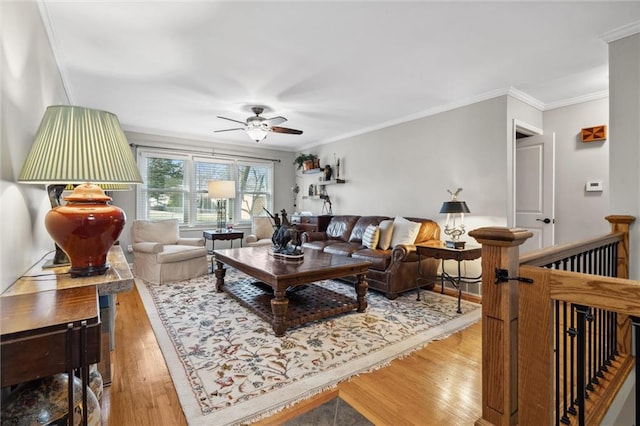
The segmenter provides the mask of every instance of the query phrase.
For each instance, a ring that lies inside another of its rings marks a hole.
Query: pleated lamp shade
[[[91,182],[96,184],[103,183],[142,183],[142,179],[126,138],[116,115],[108,112],[75,106],[60,105],[48,107],[41,122],[32,147],[19,176],[18,182],[27,183],[62,184]]]
[[[26,159],[18,179],[20,183],[69,185],[78,184],[71,194],[64,198],[68,204],[55,207],[46,215],[45,222],[47,230],[59,247],[67,254],[71,264],[69,272],[72,277],[104,274],[108,270],[107,255],[110,248],[118,238],[127,218],[122,210],[109,204],[111,200],[96,183],[123,188],[129,184],[142,183],[142,178],[116,115],[108,112],[75,106],[60,105],[48,107],[39,126],[31,151]]]

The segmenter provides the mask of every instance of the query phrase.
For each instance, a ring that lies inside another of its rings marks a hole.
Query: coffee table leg
[[[368,304],[366,294],[367,294],[368,284],[365,279],[365,274],[361,274],[357,276],[358,280],[355,286],[357,297],[357,312],[365,312],[367,308]]]
[[[217,292],[221,292],[223,291],[224,279],[226,273],[226,269],[224,269],[223,264],[222,262],[216,262],[217,264],[217,269],[215,270],[216,282],[216,290]]]
[[[285,297],[286,291],[274,291],[274,297],[271,301],[271,306],[274,319],[272,326],[276,336],[280,337],[284,335],[286,330],[286,314],[288,307],[289,300]]]

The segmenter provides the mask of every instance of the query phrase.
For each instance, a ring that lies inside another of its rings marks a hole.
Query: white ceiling
[[[640,2],[523,2],[341,1],[175,1],[74,1],[40,0],[44,19],[71,103],[116,112],[125,130],[242,145],[255,145],[243,131],[218,133],[213,131],[237,126],[230,122],[218,119],[218,115],[245,121],[252,105],[267,105],[266,117],[281,115],[289,120],[280,126],[303,130],[303,135],[271,134],[259,145],[270,148],[293,151],[413,119],[509,92],[543,109],[601,96],[608,90],[607,40],[640,31]]]

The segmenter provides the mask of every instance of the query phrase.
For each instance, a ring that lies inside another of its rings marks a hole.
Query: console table
[[[115,244],[108,253],[109,268],[105,274],[88,277],[71,278],[68,272],[69,266],[50,268],[42,268],[53,256],[53,252],[44,257],[0,295],[0,298],[18,295],[22,295],[59,290],[90,287],[101,296],[107,296],[109,300],[109,315],[108,337],[110,350],[115,349],[115,341],[116,293],[133,290],[134,279],[126,259],[120,246]],[[110,354],[108,350],[103,355],[104,367],[100,372],[106,385],[111,381],[109,362]]]
[[[435,277],[427,277],[423,276],[421,268],[418,268],[418,276],[416,282],[416,286],[418,293],[417,300],[420,300],[419,285],[419,281],[427,279],[427,280],[435,278],[441,280],[441,293],[444,293],[444,280],[450,282],[458,291],[458,306],[457,313],[462,313],[461,308],[461,292],[462,294],[461,282],[472,283],[476,283],[481,282],[481,276],[475,277],[466,277],[461,274],[461,262],[465,260],[474,260],[481,257],[481,246],[466,245],[465,248],[449,248],[444,243],[438,244],[428,243],[430,244],[416,244],[416,249],[419,259],[419,266],[422,257],[441,259],[441,274]],[[457,276],[450,275],[445,270],[444,260],[453,260],[457,262]]]
[[[0,297],[0,368],[1,388],[64,372],[71,378],[76,370],[80,370],[83,385],[82,398],[82,406],[87,408],[87,386],[89,375],[89,366],[100,361],[100,346],[101,325],[99,317],[97,293],[95,285],[22,294],[16,294]],[[69,424],[73,424],[73,412],[74,400],[73,379],[68,381]],[[82,424],[87,425],[87,410],[83,409]]]

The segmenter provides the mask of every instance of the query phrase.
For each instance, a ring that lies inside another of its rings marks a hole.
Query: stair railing
[[[613,231],[603,237],[537,251],[519,258],[519,247],[532,233],[523,229],[482,228],[469,233],[483,245],[482,257],[483,279],[483,386],[482,417],[475,423],[480,425],[543,424],[590,424],[600,420],[636,361],[631,355],[631,322],[628,315],[640,316],[640,282],[627,279],[629,255],[628,234],[630,225],[636,219],[630,216],[607,216]]]

